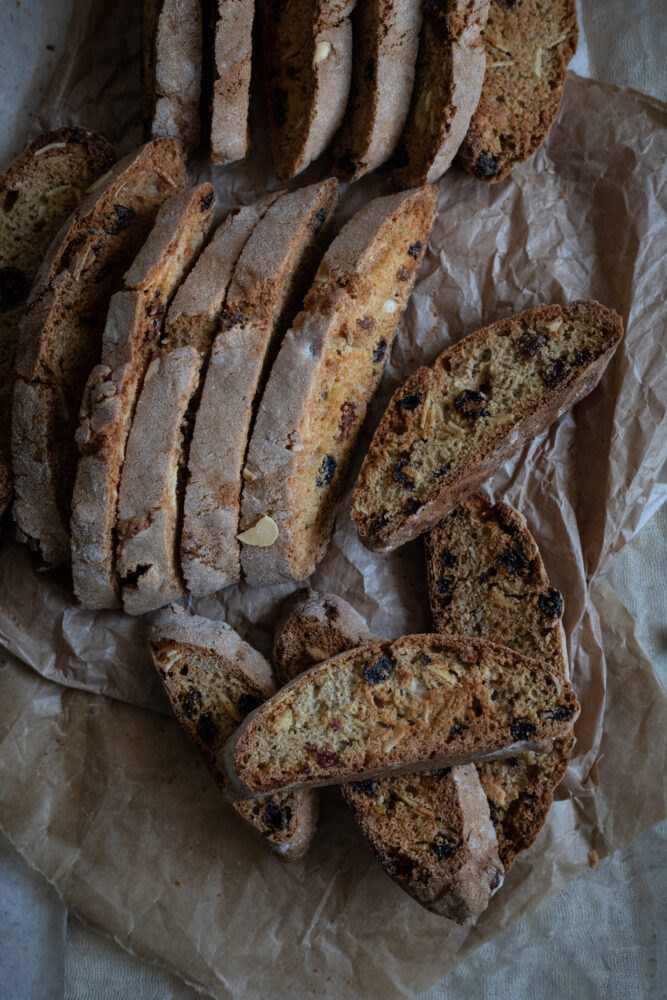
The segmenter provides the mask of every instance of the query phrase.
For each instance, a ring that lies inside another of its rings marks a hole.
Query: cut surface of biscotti
[[[343,118],[350,88],[352,69],[352,26],[349,18],[357,0],[260,0],[263,63],[266,80],[269,128],[275,172],[279,179],[287,180],[299,173],[328,147]]]
[[[486,641],[420,634],[369,644],[332,658],[301,675],[256,710],[218,754],[218,763],[227,775],[231,797],[248,798],[286,788],[333,784],[513,755],[526,750],[547,751],[555,738],[568,734],[578,713],[578,702],[568,682],[552,673],[545,664]]]
[[[285,330],[297,310],[316,269],[329,233],[338,195],[338,183],[333,179],[281,196],[266,213],[245,246],[235,270],[222,317],[222,327],[214,342],[195,420],[189,457],[181,543],[181,563],[188,590],[197,595],[210,594],[240,579],[241,570],[238,534],[243,470],[252,421],[268,370]],[[234,414],[231,421],[219,419],[222,412]]]
[[[351,181],[375,169],[391,157],[399,140],[408,112],[413,85],[422,14],[422,4],[413,0],[366,0],[357,4],[352,16],[353,34],[353,60],[351,89],[343,123],[335,139],[334,150],[335,171],[342,180]]]
[[[114,556],[119,480],[124,461],[127,438],[148,363],[158,343],[165,313],[176,289],[198,255],[211,225],[215,198],[212,186],[208,182],[192,190],[172,196],[161,207],[151,233],[125,277],[125,289],[112,296],[103,337],[101,364],[94,367],[84,390],[76,439],[80,454],[73,494],[70,528],[74,591],[84,607],[92,608],[112,608],[120,605]]]
[[[249,120],[251,68],[253,24],[255,5],[254,0],[217,0],[217,18],[214,30],[214,72],[211,129],[211,162],[223,164],[246,158],[250,149]]]
[[[478,103],[485,72],[486,57],[482,34],[489,10],[489,0],[447,0],[426,5],[410,109],[394,162],[394,179],[402,186],[436,181],[449,167],[465,136],[473,113]]]
[[[113,148],[103,137],[85,128],[65,127],[41,135],[22,152],[0,176],[0,517],[11,499],[12,485],[11,456],[11,418],[14,363],[20,322],[29,293],[47,247],[67,218],[80,203],[86,190],[115,160]]]
[[[172,606],[161,611],[149,628],[147,638],[150,652],[177,718],[222,788],[221,777],[215,765],[217,751],[247,714],[275,691],[275,683],[269,663],[226,624],[188,614],[183,608]],[[302,791],[284,793],[240,804],[236,808],[240,815],[263,835],[274,851],[286,860],[293,860],[302,856],[307,850],[315,830],[317,811],[316,792]]]
[[[558,113],[568,64],[576,50],[578,34],[576,0],[492,0],[484,36],[487,59],[485,76],[478,105],[473,115],[460,152],[463,166],[478,179],[489,182],[497,181],[507,176],[515,165],[531,156],[544,141]]]
[[[623,322],[616,312],[593,301],[576,301],[566,306],[544,305],[497,322],[466,337],[442,353],[432,365],[419,368],[394,394],[369,446],[356,486],[351,513],[362,542],[371,549],[388,552],[434,527],[443,516],[505,463],[528,439],[536,436],[595,387],[623,335]]]
[[[302,310],[285,338],[261,400],[245,466],[241,521],[241,559],[244,578],[251,584],[261,585],[287,579],[306,580],[324,555],[332,532],[353,450],[369,404],[379,384],[399,324],[427,246],[437,207],[437,189],[425,187],[370,202],[346,224],[324,257]],[[257,544],[253,527],[270,517],[278,532],[272,544]],[[299,385],[298,394],[290,388]]]
[[[29,541],[50,565],[69,557],[69,515],[78,453],[74,438],[84,386],[93,366],[99,362],[102,337],[110,296],[123,287],[123,276],[145,240],[163,201],[188,185],[184,148],[177,139],[155,140],[124,159],[92,185],[82,203],[52,243],[36,279],[27,312],[21,324],[16,361],[18,377],[14,391],[12,426],[12,450],[16,496],[13,512],[20,537]]]
[[[202,83],[202,58],[203,32],[201,0],[143,0],[142,41],[142,105],[146,138],[177,137],[192,150],[198,147],[200,138],[200,106]]]

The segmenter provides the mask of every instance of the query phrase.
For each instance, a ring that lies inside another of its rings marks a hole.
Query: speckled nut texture
[[[575,0],[492,0],[484,40],[487,53],[487,66],[480,100],[460,151],[461,161],[466,170],[482,181],[495,182],[507,176],[515,165],[531,156],[544,141],[558,113],[568,64],[576,51],[578,32]]]
[[[410,104],[422,16],[422,0],[366,0],[358,3],[352,16],[354,45],[351,89],[343,123],[335,139],[334,150],[334,170],[341,179],[351,181],[383,164],[392,156],[402,131]]]
[[[183,145],[176,139],[155,140],[125,158],[90,187],[82,203],[52,243],[38,273],[20,331],[16,362],[18,376],[14,392],[12,446],[16,498],[13,512],[18,535],[39,550],[45,562],[53,565],[68,558],[70,549],[68,525],[77,458],[74,438],[84,386],[94,365],[99,363],[103,330],[110,296],[123,287],[123,274],[145,240],[165,199],[188,185]]]
[[[200,105],[202,82],[202,50],[203,42],[202,5],[200,0],[143,0],[142,45],[142,101],[146,138],[173,136],[180,138],[189,149],[197,149],[200,137]]]
[[[486,58],[482,35],[489,9],[489,0],[431,0],[426,4],[411,103],[405,129],[396,152],[394,163],[394,176],[396,183],[405,186],[438,180],[450,166],[466,134],[471,117],[478,103],[484,78]]]
[[[176,289],[200,250],[212,221],[214,193],[210,184],[206,183],[193,190],[174,195],[163,204],[149,237],[125,277],[126,290],[116,293],[111,300],[102,342],[101,364],[94,368],[84,389],[79,426],[75,435],[80,454],[73,495],[70,525],[73,581],[75,594],[84,606],[90,608],[112,608],[120,605],[119,588],[114,562],[114,549],[119,480],[125,457],[125,448],[137,400],[148,364],[161,334],[164,315]]]
[[[328,147],[343,119],[349,93],[352,70],[352,29],[350,18],[356,0],[260,0],[258,8],[260,12],[262,61],[266,79],[269,128],[275,172],[280,180],[287,180],[299,173]]]
[[[554,740],[569,733],[580,709],[569,682],[551,672],[545,664],[484,640],[460,639],[428,634],[369,644],[332,658],[301,675],[272,697],[245,722],[218,755],[218,764],[228,777],[230,795],[241,800],[283,789],[349,782],[512,755],[528,750],[547,751]]]
[[[618,314],[594,301],[577,301],[565,306],[540,306],[481,329],[444,351],[431,366],[419,368],[394,394],[377,429],[361,469],[350,511],[363,544],[374,550],[388,552],[434,527],[440,519],[514,455],[525,441],[536,436],[595,387],[623,335],[623,322]]]
[[[173,606],[159,613],[147,633],[148,648],[177,718],[222,789],[222,779],[215,767],[216,753],[244,716],[275,691],[275,683],[269,663],[225,623],[190,615],[181,607]],[[308,791],[282,793],[236,805],[237,812],[265,838],[276,854],[286,861],[296,860],[304,855],[314,835],[317,818],[317,793]]]
[[[355,442],[380,379],[428,242],[437,206],[437,191],[430,186],[371,201],[346,224],[325,255],[300,314],[286,336],[262,397],[245,464],[241,522],[243,531],[268,514],[279,528],[275,544],[262,548],[243,544],[241,551],[242,574],[249,583],[258,586],[286,579],[306,580],[325,553],[333,528]]]
[[[41,135],[29,145],[0,176],[0,517],[8,507],[12,492],[11,447],[11,418],[14,363],[20,322],[32,284],[47,247],[69,215],[79,205],[86,189],[114,162],[113,148],[103,137],[85,128],[64,127]]]
[[[197,595],[210,594],[240,579],[239,517],[243,469],[252,419],[269,366],[286,328],[296,312],[318,264],[329,233],[338,197],[338,183],[333,179],[286,194],[273,204],[255,229],[238,262],[227,297],[221,328],[214,342],[194,427],[189,457],[180,560],[189,591]],[[233,420],[221,419],[221,413],[233,414]]]
[[[255,5],[254,0],[217,0],[217,20],[215,25],[213,94],[211,132],[211,162],[223,164],[246,158],[250,149],[249,120],[252,38]]]

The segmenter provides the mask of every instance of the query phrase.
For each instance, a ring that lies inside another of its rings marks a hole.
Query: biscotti
[[[429,186],[370,202],[346,224],[325,255],[299,316],[286,336],[262,397],[245,464],[241,522],[241,560],[244,578],[253,585],[308,578],[324,554],[332,532],[352,453],[370,402],[380,382],[398,324],[412,290],[425,251],[436,212],[437,190]],[[271,519],[275,532],[272,544],[258,543],[256,526]],[[299,393],[290,390],[298,384]]]
[[[20,154],[0,176],[0,344],[0,517],[11,499],[12,487],[11,454],[11,418],[14,363],[20,322],[30,290],[47,247],[69,215],[80,203],[86,190],[115,160],[113,148],[103,137],[85,128],[65,127],[40,135]]]
[[[214,70],[211,129],[211,162],[223,164],[246,158],[250,149],[249,116],[252,44],[253,25],[255,5],[254,0],[214,0],[217,4],[217,17],[214,30]]]
[[[189,592],[199,595],[209,594],[241,579],[240,544],[237,540],[243,471],[252,420],[268,370],[286,328],[296,312],[320,260],[329,233],[338,196],[338,183],[334,179],[296,190],[276,200],[258,224],[239,259],[227,297],[221,329],[214,342],[194,426],[188,466],[181,545],[181,564]],[[224,421],[219,417],[223,411],[234,416]]]
[[[356,6],[352,16],[353,34],[353,59],[351,88],[344,120],[335,140],[333,153],[336,174],[343,180],[351,181],[378,167],[392,156],[402,131],[410,104],[422,16],[422,4],[413,0],[365,0]]]
[[[486,70],[479,103],[474,113],[460,151],[462,165],[478,179],[491,183],[507,176],[515,165],[531,156],[544,141],[558,113],[568,64],[576,50],[578,34],[576,0],[511,0],[495,0],[491,5],[484,38],[487,55]]]
[[[468,336],[443,352],[432,365],[418,369],[394,394],[377,429],[361,469],[350,512],[364,545],[386,553],[430,529],[464,497],[478,487],[518,450],[527,439],[536,436],[595,387],[624,333],[621,317],[595,301],[577,301],[565,306],[541,306],[493,324]]]
[[[243,800],[282,789],[341,783],[516,754],[527,750],[548,751],[553,740],[568,734],[580,710],[570,684],[550,671],[545,664],[486,641],[429,635],[418,635],[369,644],[335,657],[303,673],[256,710],[218,754],[218,764],[228,777],[230,796]]]
[[[397,149],[394,164],[394,179],[401,187],[436,181],[449,168],[465,136],[472,116],[478,103],[485,74],[486,56],[482,35],[489,11],[489,0],[447,0],[443,2],[426,5],[411,103],[406,126]]]
[[[190,615],[180,607],[172,606],[159,613],[147,633],[149,650],[178,720],[194,743],[207,766],[222,788],[222,779],[215,766],[216,753],[226,738],[230,736],[245,715],[275,691],[275,683],[269,663],[225,623]],[[311,791],[283,793],[236,805],[238,813],[262,834],[275,852],[285,860],[296,860],[306,852],[314,833],[317,816],[317,796]]]
[[[125,277],[125,289],[112,296],[103,337],[101,364],[93,368],[83,394],[79,427],[75,435],[80,454],[73,494],[70,528],[74,592],[84,606],[90,608],[111,608],[119,606],[119,589],[114,562],[114,552],[119,480],[124,463],[127,438],[148,363],[160,337],[164,315],[176,289],[199,253],[211,225],[215,198],[212,186],[206,183],[193,190],[174,195],[161,206],[151,233]],[[141,465],[146,466],[148,456],[144,454]]]
[[[143,0],[142,41],[142,104],[145,138],[176,137],[191,149],[196,149],[200,139],[200,108],[202,84],[202,52],[203,40],[202,3],[198,0]]]
[[[352,68],[352,27],[349,18],[357,0],[260,0],[262,60],[266,79],[268,120],[275,173],[280,180],[287,180],[299,173],[328,147],[343,118],[350,88]]]
[[[13,511],[19,535],[39,550],[45,563],[54,564],[68,558],[70,548],[68,526],[77,455],[74,438],[84,386],[93,366],[99,362],[102,336],[110,295],[121,289],[123,276],[145,239],[165,198],[188,185],[184,148],[177,139],[154,140],[121,161],[90,188],[85,199],[51,245],[37,277],[26,315],[21,325],[16,362],[18,377],[14,391],[12,445],[16,498]]]

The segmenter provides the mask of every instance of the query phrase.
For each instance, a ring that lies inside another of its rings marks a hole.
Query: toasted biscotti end
[[[268,841],[274,853],[285,862],[297,861],[304,857],[310,846],[316,829],[319,809],[319,796],[315,789],[302,789],[295,791],[281,792],[271,796],[233,803],[234,809]]]
[[[485,72],[486,56],[482,35],[489,9],[489,0],[446,0],[446,2],[426,5],[409,115],[394,159],[394,179],[401,187],[438,180],[450,166],[466,134],[471,117],[478,103]]]
[[[624,333],[620,315],[594,301],[577,301],[565,306],[539,306],[475,332],[444,351],[431,366],[419,368],[394,394],[374,436],[360,471],[350,513],[363,543],[372,550],[388,552],[432,528],[464,497],[472,492],[510,458],[527,439],[537,435],[596,386]]]
[[[142,23],[142,109],[146,138],[174,136],[180,139],[191,149],[197,149],[200,137],[200,104],[202,81],[202,55],[203,39],[202,6],[199,0],[144,0]]]
[[[227,776],[230,796],[241,800],[283,789],[333,784],[513,755],[524,750],[548,751],[553,740],[569,733],[580,708],[569,682],[551,672],[545,664],[486,641],[420,634],[367,645],[332,658],[299,676],[254,712],[218,754],[218,764]]]
[[[516,164],[529,158],[544,141],[559,111],[568,65],[576,50],[578,33],[576,0],[549,0],[545,3],[534,0],[495,0],[491,4],[484,39],[487,55],[486,72],[479,102],[460,150],[461,163],[477,180],[496,182],[506,177]]]
[[[217,18],[214,30],[214,73],[211,130],[211,162],[225,164],[245,158],[250,150],[249,114],[253,25],[255,0],[242,0],[230,3],[226,0],[217,0]]]

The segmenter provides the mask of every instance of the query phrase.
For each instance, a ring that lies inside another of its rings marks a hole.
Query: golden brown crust
[[[202,6],[199,0],[143,0],[142,37],[142,109],[146,139],[173,136],[180,139],[189,149],[197,149],[200,137],[200,105],[202,82],[202,49],[203,39]]]

